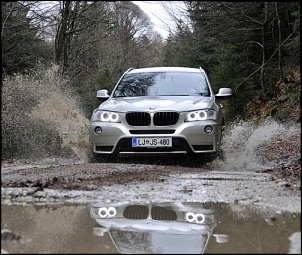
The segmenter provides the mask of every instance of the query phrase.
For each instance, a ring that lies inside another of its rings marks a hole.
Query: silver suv
[[[89,135],[93,154],[98,161],[105,162],[109,156],[128,155],[140,155],[144,154],[157,155],[175,154],[206,156],[216,156],[220,148],[224,118],[220,104],[216,102],[216,98],[224,98],[232,95],[232,90],[228,88],[220,88],[218,94],[214,94],[206,73],[202,68],[172,67],[148,67],[150,68],[129,69],[121,77],[110,95],[106,89],[97,91],[97,98],[104,100],[91,115]]]

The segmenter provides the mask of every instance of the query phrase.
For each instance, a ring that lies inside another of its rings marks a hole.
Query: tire
[[[187,155],[189,156],[189,160],[192,161],[193,166],[194,165],[199,164],[197,165],[201,164],[203,165],[207,163],[208,163],[209,159],[209,155],[205,155],[204,153],[198,154],[192,154],[194,153]]]
[[[209,163],[216,159],[217,158],[218,158],[219,153],[217,152],[213,152],[215,153],[206,153],[204,157],[207,163]]]
[[[190,160],[194,161],[196,165],[197,164],[205,164],[209,163],[218,158],[218,159],[222,159],[223,158],[223,154],[221,150],[219,150],[219,151],[211,153],[192,154],[189,155]]]
[[[217,153],[217,158],[221,160],[225,159],[224,158],[224,151],[221,149],[219,149]]]
[[[207,162],[211,162],[216,159],[223,160],[224,158],[224,153],[222,149],[218,149],[217,152],[211,153],[209,153],[205,154],[205,157]]]
[[[116,162],[116,157],[115,157],[112,155],[101,154],[93,153],[93,157],[96,163],[111,163]]]

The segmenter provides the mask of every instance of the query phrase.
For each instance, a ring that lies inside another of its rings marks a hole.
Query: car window
[[[205,78],[202,73],[178,72],[149,72],[147,73],[129,73],[125,74],[117,86],[113,93],[113,97],[125,97],[148,96],[210,96],[210,92]]]

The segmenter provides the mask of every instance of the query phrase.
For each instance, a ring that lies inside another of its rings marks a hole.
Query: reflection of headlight
[[[185,220],[191,223],[195,223],[200,224],[204,223],[205,219],[205,218],[204,214],[199,213],[197,214],[189,212],[185,214]]]
[[[94,115],[93,116],[92,121],[96,121],[109,122],[116,122],[114,123],[120,122],[120,119],[118,113],[114,112],[104,111],[96,111]]]
[[[102,207],[98,209],[98,213],[101,218],[107,218],[114,217],[116,214],[116,209],[113,207],[105,208],[107,207]]]
[[[186,117],[185,120],[186,122],[197,121],[208,120],[212,119],[215,120],[216,118],[216,112],[214,110],[210,109],[205,109],[207,110],[200,110],[189,112],[188,112]]]
[[[197,217],[195,219],[196,223],[202,224],[205,220],[205,216],[202,214],[197,214],[195,216]]]
[[[188,222],[193,222],[195,218],[195,214],[193,213],[186,213],[185,218]]]

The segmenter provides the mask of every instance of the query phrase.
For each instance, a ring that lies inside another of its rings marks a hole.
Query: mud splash
[[[30,113],[30,118],[41,119],[54,124],[63,142],[62,146],[70,147],[83,163],[88,163],[91,158],[89,139],[89,120],[85,117],[80,108],[77,100],[72,96],[67,87],[63,90],[56,82],[51,82],[42,87],[44,94],[39,103]],[[54,71],[47,75],[52,76],[56,74]]]
[[[268,168],[270,166],[258,160],[256,153],[259,146],[264,145],[278,138],[282,137],[289,140],[291,136],[301,133],[301,126],[297,124],[297,125],[282,124],[268,118],[262,124],[254,125],[250,122],[244,122],[244,121],[230,125],[225,131],[222,143],[222,148],[224,152],[224,159],[222,160],[217,159],[212,162],[212,168],[216,170],[253,170],[258,170]]]
[[[37,108],[36,108],[31,112],[31,116],[35,118],[40,118],[54,123],[63,141],[62,146],[69,146],[80,159],[86,164],[89,160],[89,142],[88,138],[89,120],[83,116],[77,108],[74,100],[67,98],[63,95],[57,92],[53,92],[47,100],[42,101]]]

